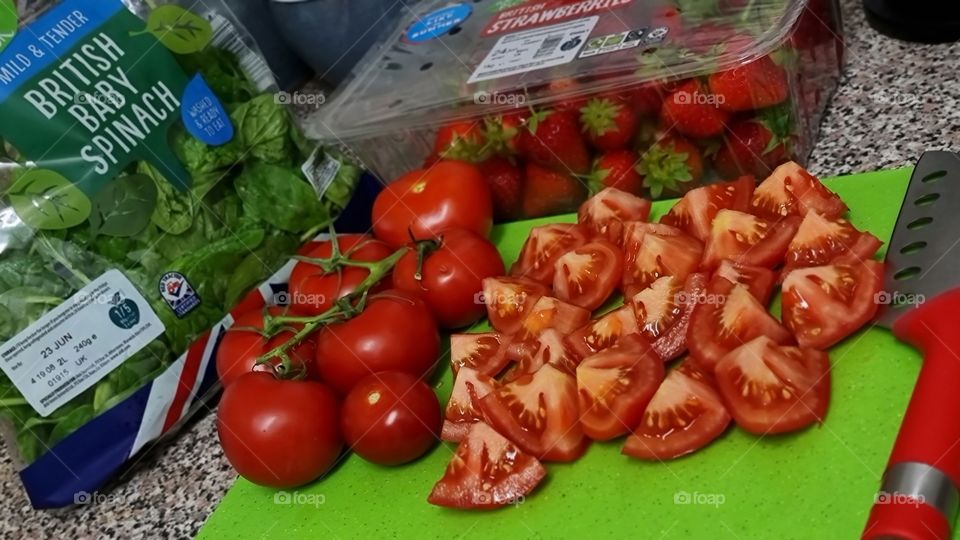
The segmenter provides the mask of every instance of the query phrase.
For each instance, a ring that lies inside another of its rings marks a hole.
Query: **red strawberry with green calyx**
[[[528,218],[575,211],[586,196],[583,184],[573,176],[540,165],[534,162],[528,162],[526,166],[526,182],[523,199],[523,216]]]
[[[434,142],[434,154],[440,159],[453,159],[471,162],[475,163],[485,158],[488,153],[488,147],[485,140],[481,121],[458,121],[440,127]]]
[[[590,160],[586,145],[580,133],[576,117],[571,113],[547,109],[533,112],[526,122],[525,129],[521,130],[518,147],[521,155],[533,162],[566,174],[584,174],[589,170]]]
[[[786,70],[774,62],[769,55],[728,70],[711,74],[708,79],[710,91],[718,96],[718,103],[721,108],[728,111],[744,111],[764,108],[783,103],[788,97],[789,89]]]
[[[512,112],[486,118],[484,122],[484,135],[490,150],[500,155],[511,156],[518,153],[519,136],[526,118],[526,112]]]
[[[691,79],[682,84],[671,94],[665,99],[661,109],[661,119],[667,129],[673,129],[686,136],[697,138],[707,138],[716,136],[722,133],[729,118],[730,113],[717,107],[720,99],[711,93],[706,86],[697,80]]]
[[[587,182],[590,195],[594,194],[608,187],[612,187],[639,196],[643,193],[643,180],[636,168],[638,161],[636,154],[628,150],[617,150],[605,153],[596,159],[591,173],[585,177]]]
[[[590,143],[596,148],[602,151],[618,150],[626,147],[630,142],[636,130],[637,120],[634,111],[626,104],[622,100],[610,97],[599,97],[590,99],[584,107],[580,109],[580,121]]]
[[[742,175],[752,175],[758,178],[766,178],[776,166],[788,160],[791,156],[794,142],[792,118],[789,107],[781,106],[763,110],[760,115],[754,118],[737,122],[730,127],[713,159],[714,167],[723,178],[735,178]]]
[[[651,197],[655,199],[660,198],[665,195],[681,195],[687,191],[698,186],[703,174],[703,160],[699,149],[687,139],[676,135],[668,135],[650,147],[646,152],[642,154],[636,171],[643,176],[643,185],[649,189]]]
[[[490,189],[496,221],[507,221],[520,218],[523,204],[523,173],[521,169],[507,158],[500,156],[493,156],[477,164],[477,165]]]

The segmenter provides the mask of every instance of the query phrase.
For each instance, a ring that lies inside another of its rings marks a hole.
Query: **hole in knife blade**
[[[932,193],[930,194],[924,195],[916,199],[913,203],[917,206],[926,206],[931,204],[936,201],[940,198],[940,193]]]
[[[934,182],[939,180],[943,178],[947,174],[946,170],[942,170],[930,174],[925,176],[921,180],[921,182],[926,183]]]
[[[907,223],[907,229],[912,230],[919,229],[928,225],[933,222],[933,218],[929,217],[922,217]]]
[[[909,244],[900,249],[900,254],[912,254],[917,252],[921,250],[927,246],[927,243],[924,241],[917,241]]]
[[[906,280],[914,278],[922,272],[922,268],[915,266],[911,266],[898,271],[893,276],[895,280]]]

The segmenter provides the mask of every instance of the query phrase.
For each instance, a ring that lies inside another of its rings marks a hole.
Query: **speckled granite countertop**
[[[944,46],[906,44],[883,38],[866,25],[858,0],[843,0],[848,56],[845,76],[822,124],[822,132],[811,159],[811,171],[822,176],[861,172],[910,164],[926,149],[960,149],[960,85],[956,81],[956,60],[960,55],[960,43]],[[94,503],[57,512],[32,510],[5,450],[0,450],[0,538],[188,538],[194,536],[236,478],[217,445],[213,414],[204,414],[178,436],[141,456],[120,482],[102,491]]]

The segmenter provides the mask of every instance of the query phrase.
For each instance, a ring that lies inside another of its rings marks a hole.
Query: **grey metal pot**
[[[277,25],[287,42],[299,55],[326,82],[335,86],[344,80],[357,62],[378,39],[393,30],[399,19],[404,2],[399,0],[270,0],[270,7]],[[405,0],[409,4],[415,3],[410,0]]]

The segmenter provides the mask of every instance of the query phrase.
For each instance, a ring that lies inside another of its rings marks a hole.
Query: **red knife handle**
[[[893,331],[898,338],[917,347],[924,355],[923,364],[891,454],[881,491],[871,512],[863,535],[864,539],[944,540],[949,538],[958,500],[957,488],[960,484],[960,324],[960,288],[949,291],[907,312],[894,324]]]

